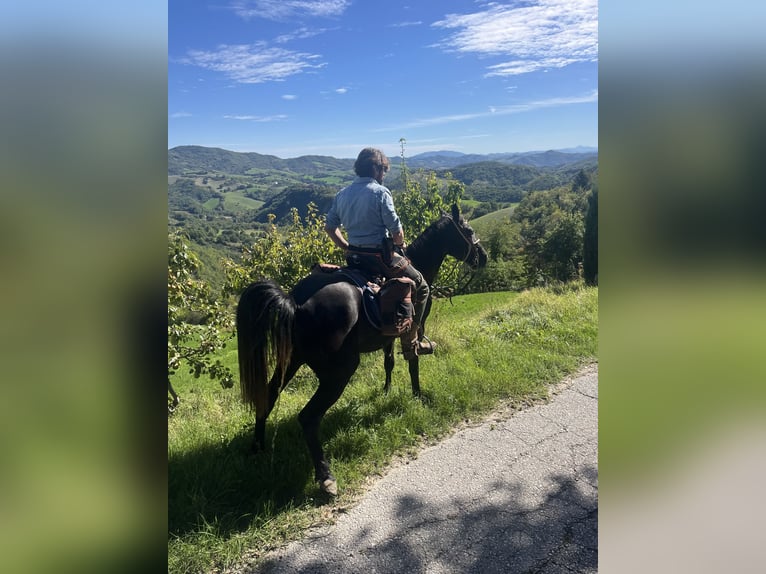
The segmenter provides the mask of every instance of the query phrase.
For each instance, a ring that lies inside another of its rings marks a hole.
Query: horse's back
[[[323,289],[329,286],[340,284],[346,285],[349,289],[349,295],[356,290],[352,284],[348,283],[348,278],[339,273],[312,273],[299,281],[291,291],[291,295],[298,306],[305,304]]]
[[[291,293],[298,306],[296,317],[298,330],[297,334],[300,345],[304,350],[315,349],[323,353],[332,353],[340,350],[349,335],[356,325],[360,317],[361,301],[361,293],[357,287],[349,283],[343,276],[335,274],[312,274],[300,281]]]

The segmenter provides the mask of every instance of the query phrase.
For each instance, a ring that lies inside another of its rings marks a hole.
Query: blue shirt
[[[357,177],[352,184],[344,188],[335,196],[333,203],[326,216],[326,224],[328,228],[333,229],[343,225],[347,233],[349,244],[359,246],[380,245],[386,236],[386,231],[392,234],[402,231],[402,226],[399,218],[395,210],[391,193],[386,187],[380,184],[373,177]]]

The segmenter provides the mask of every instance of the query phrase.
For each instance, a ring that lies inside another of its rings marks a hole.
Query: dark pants
[[[346,262],[351,266],[360,268],[375,275],[380,275],[387,278],[406,277],[414,281],[415,285],[415,291],[412,295],[412,301],[414,309],[413,320],[418,326],[422,325],[425,308],[430,292],[429,286],[419,271],[404,257],[396,252],[392,253],[390,266],[384,263],[381,252],[357,251],[350,247]]]

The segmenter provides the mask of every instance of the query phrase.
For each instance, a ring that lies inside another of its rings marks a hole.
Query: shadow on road
[[[256,572],[300,572],[320,574],[362,572],[452,572],[486,574],[499,573],[520,573],[597,572],[598,538],[597,468],[591,465],[578,467],[574,477],[551,474],[536,485],[520,479],[491,485],[486,491],[454,496],[434,502],[410,494],[396,499],[393,520],[395,527],[384,531],[374,521],[360,525],[349,538],[342,538],[333,533],[313,541],[314,547],[307,551],[304,543],[293,547],[281,557],[271,558],[260,565]]]

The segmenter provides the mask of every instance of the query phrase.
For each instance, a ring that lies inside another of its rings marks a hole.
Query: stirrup
[[[434,350],[437,345],[435,342],[431,341],[428,337],[424,335],[423,338],[425,341],[419,339],[416,343],[418,356],[422,355],[426,355],[433,354]]]
[[[408,353],[402,348],[402,353],[406,361],[408,361],[422,355],[429,355],[434,353],[434,350],[437,344],[424,335],[425,342],[420,340],[416,340],[412,342]]]

